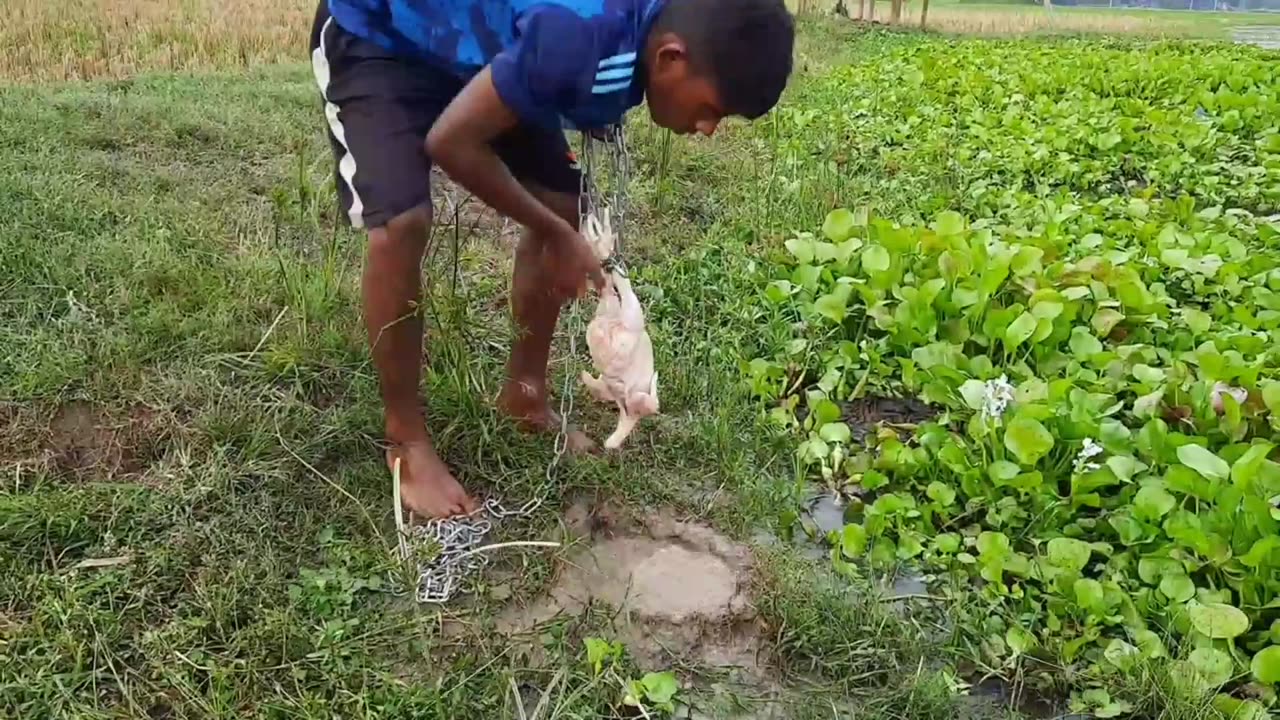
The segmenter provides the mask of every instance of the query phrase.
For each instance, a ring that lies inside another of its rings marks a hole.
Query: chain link
[[[485,551],[498,545],[482,545],[496,522],[512,518],[521,519],[531,517],[542,505],[545,495],[532,499],[515,510],[509,510],[493,497],[470,515],[433,519],[421,524],[405,523],[399,489],[400,461],[397,457],[393,474],[395,514],[397,525],[399,550],[402,561],[415,563],[418,575],[416,596],[419,603],[444,604],[455,596],[466,578],[483,570],[490,563]],[[629,172],[630,159],[621,127],[614,126],[605,131],[603,140],[610,149],[613,191],[607,200],[601,197],[595,185],[593,137],[583,132],[582,173],[579,211],[582,220],[607,203],[617,238],[614,254],[605,263],[606,271],[624,267],[621,258],[621,230],[625,212],[624,192]],[[555,471],[569,447],[569,417],[573,410],[573,373],[565,372],[559,407],[560,425],[553,446],[554,453],[544,473],[548,489],[552,486]],[[577,337],[586,331],[576,299],[568,309],[569,361],[574,362],[578,356]],[[555,543],[520,542],[513,545],[559,546]]]

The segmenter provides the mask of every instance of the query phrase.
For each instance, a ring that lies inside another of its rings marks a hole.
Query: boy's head
[[[775,106],[791,72],[794,40],[794,21],[781,0],[667,0],[645,41],[646,98],[654,123],[677,132],[711,135],[722,118],[733,115],[755,120]]]

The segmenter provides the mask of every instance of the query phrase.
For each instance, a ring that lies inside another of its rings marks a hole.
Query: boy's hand
[[[602,266],[589,242],[569,225],[564,222],[561,232],[548,238],[542,252],[544,267],[553,289],[561,297],[584,297],[589,282],[598,292],[604,290],[605,280]]]

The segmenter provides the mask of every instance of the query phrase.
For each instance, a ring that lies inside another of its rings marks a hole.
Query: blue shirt
[[[624,112],[644,100],[640,61],[646,36],[665,0],[328,0],[331,15],[345,30],[394,53],[437,65],[466,80],[488,64],[500,96],[524,122],[550,128],[599,128],[620,122]]]

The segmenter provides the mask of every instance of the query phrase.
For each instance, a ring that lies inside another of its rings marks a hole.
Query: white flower
[[[1013,403],[1015,396],[1015,388],[1009,383],[1006,375],[1002,375],[994,380],[989,380],[984,383],[982,413],[988,418],[998,419],[1003,416],[1009,405]]]
[[[1224,396],[1230,395],[1238,404],[1242,405],[1248,401],[1248,390],[1244,388],[1234,386],[1221,382],[1216,382],[1212,389],[1211,398],[1212,405],[1216,413],[1221,414],[1225,412],[1225,407]]]
[[[1104,449],[1091,438],[1086,437],[1075,461],[1075,469],[1077,473],[1090,472],[1101,468],[1100,463],[1090,462],[1091,459],[1103,453]]]

